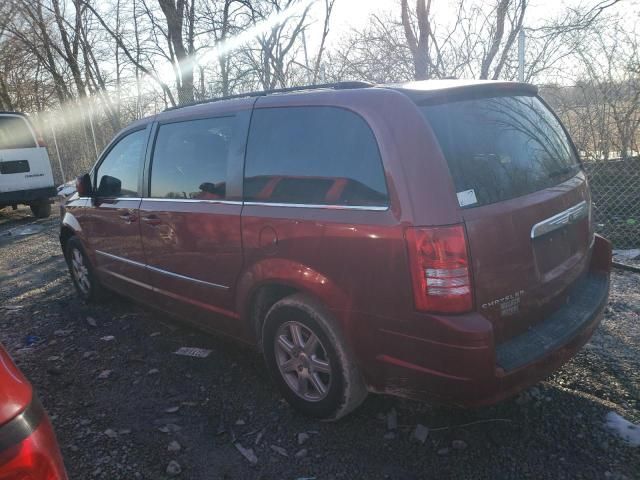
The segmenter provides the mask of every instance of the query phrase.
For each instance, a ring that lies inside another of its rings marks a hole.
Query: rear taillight
[[[460,313],[470,311],[473,305],[471,279],[465,230],[462,225],[441,227],[411,227],[406,230],[406,235],[413,286],[415,306],[417,310],[446,313]]]
[[[45,418],[31,435],[19,443],[0,452],[0,480],[66,480],[67,478],[54,433],[49,421]]]

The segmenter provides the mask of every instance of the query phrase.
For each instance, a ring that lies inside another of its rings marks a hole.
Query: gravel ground
[[[640,447],[629,446],[604,427],[604,415],[614,410],[633,423],[640,423],[640,274],[615,271],[611,299],[604,321],[591,342],[560,372],[514,399],[492,407],[466,411],[373,395],[353,414],[335,425],[305,419],[288,408],[269,381],[260,356],[254,351],[196,331],[162,315],[115,296],[100,305],[85,306],[75,297],[58,244],[57,218],[37,222],[24,210],[0,212],[0,340],[32,381],[52,419],[71,479],[164,479],[174,475],[186,479],[408,479],[431,478],[640,479]],[[202,347],[213,351],[205,360],[172,354],[180,346]],[[40,231],[27,236],[9,235],[11,229],[25,226]],[[25,337],[30,334],[42,338],[40,345],[25,348]],[[241,449],[252,449],[258,461],[254,465],[240,454]]]

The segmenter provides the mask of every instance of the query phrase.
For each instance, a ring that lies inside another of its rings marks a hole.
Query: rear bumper
[[[375,356],[375,369],[364,370],[371,390],[405,397],[470,407],[492,404],[509,397],[548,376],[573,357],[590,338],[600,322],[608,299],[611,250],[610,243],[598,236],[595,243],[590,270],[577,281],[568,294],[567,303],[528,331],[499,345],[494,344],[490,323],[477,313],[452,318],[451,325],[464,324],[465,329],[452,330],[448,340],[422,338],[390,331],[381,332],[381,341],[377,342],[380,353]],[[434,317],[441,327],[446,324],[440,317]]]
[[[56,188],[52,186],[43,188],[24,190],[5,192],[0,192],[0,205],[4,205],[27,204],[33,201],[41,199],[48,199],[56,196],[57,194]]]

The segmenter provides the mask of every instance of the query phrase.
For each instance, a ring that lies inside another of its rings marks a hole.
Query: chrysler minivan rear
[[[461,222],[450,225],[407,228],[406,235],[416,310],[446,319],[452,324],[476,321],[473,335],[458,335],[451,361],[439,372],[426,355],[423,374],[429,391],[436,384],[445,397],[464,404],[487,403],[503,397],[545,376],[569,358],[586,342],[597,325],[608,296],[609,243],[594,233],[588,184],[575,149],[561,123],[537,94],[535,87],[521,84],[490,83],[445,91],[405,91],[415,102],[441,151],[425,155],[425,163],[442,156],[446,162],[455,189]],[[478,343],[478,330],[486,330],[485,341]],[[414,383],[421,381],[413,368]]]

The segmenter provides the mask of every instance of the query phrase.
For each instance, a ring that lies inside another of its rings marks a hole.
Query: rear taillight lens
[[[0,452],[0,480],[63,480],[67,479],[55,436],[49,421],[45,418],[31,435],[16,445]]]
[[[469,259],[465,231],[462,225],[422,228],[420,227],[411,227],[406,230],[406,235],[413,286],[415,306],[417,310],[446,313],[463,313],[471,310],[473,305],[471,277],[469,266]]]

